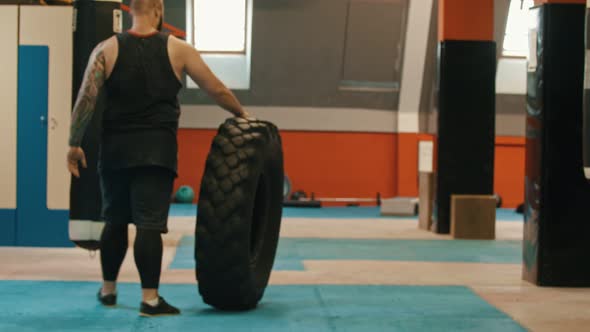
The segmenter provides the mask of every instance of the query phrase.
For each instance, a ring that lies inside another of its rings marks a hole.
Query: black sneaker
[[[115,294],[102,295],[102,289],[99,289],[97,296],[98,299],[101,304],[108,307],[115,306],[117,303],[117,295]]]
[[[176,315],[180,314],[180,310],[174,307],[169,304],[161,297],[159,297],[159,302],[157,306],[152,306],[144,302],[141,303],[140,310],[140,316],[149,317]]]

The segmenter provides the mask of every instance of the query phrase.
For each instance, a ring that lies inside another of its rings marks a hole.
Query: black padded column
[[[433,221],[437,233],[446,234],[450,232],[451,194],[474,194],[493,195],[495,128],[495,88],[496,46],[494,41],[464,41],[452,40],[441,42],[439,46],[439,93],[437,185]]]
[[[587,260],[590,249],[590,186],[584,177],[582,151],[584,71],[584,60],[585,4],[546,4],[532,9],[532,15],[536,15],[537,35],[536,52],[529,63],[527,102],[526,159],[526,189],[524,247],[524,279],[542,286],[590,286],[590,265]]]

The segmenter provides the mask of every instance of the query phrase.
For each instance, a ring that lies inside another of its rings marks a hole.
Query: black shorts
[[[102,211],[105,222],[123,224],[134,223],[137,228],[157,230],[163,233],[168,233],[167,222],[175,177],[175,173],[163,167],[148,166],[144,167],[127,168],[118,170],[100,170],[102,197]]]

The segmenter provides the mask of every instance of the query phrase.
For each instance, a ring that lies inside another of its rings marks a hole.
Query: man
[[[166,233],[169,202],[177,169],[177,130],[180,110],[177,95],[182,86],[181,77],[185,72],[223,108],[237,116],[248,117],[236,98],[213,74],[193,47],[177,38],[160,33],[164,9],[162,0],[133,0],[130,5],[133,22],[131,30],[108,39],[97,46],[91,55],[73,112],[68,157],[68,169],[74,176],[79,177],[79,164],[86,168],[85,153],[80,147],[84,133],[94,113],[97,97],[104,85],[106,101],[99,159],[99,170],[103,200],[103,212],[106,223],[101,239],[101,264],[104,282],[97,298],[104,306],[116,305],[116,285],[117,277],[128,247],[127,225],[132,222],[136,225],[137,234],[134,246],[134,256],[142,286],[141,316],[151,316],[179,314],[179,310],[166,302],[158,293],[163,249],[161,233]]]

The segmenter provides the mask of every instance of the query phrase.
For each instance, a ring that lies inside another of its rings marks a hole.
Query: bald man
[[[79,178],[79,165],[86,167],[85,155],[80,146],[86,129],[94,113],[98,94],[103,87],[107,96],[99,158],[99,171],[103,201],[103,213],[106,223],[101,239],[101,264],[104,281],[97,298],[104,306],[115,306],[117,301],[116,280],[128,247],[127,225],[133,222],[138,230],[134,245],[134,256],[142,287],[142,302],[140,306],[140,316],[179,315],[179,310],[166,302],[158,293],[163,249],[161,234],[167,232],[167,220],[174,179],[177,175],[177,132],[180,109],[177,95],[182,87],[181,78],[185,72],[223,108],[239,117],[248,116],[236,98],[210,70],[194,47],[174,37],[161,33],[164,9],[162,0],[133,0],[130,5],[133,24],[130,30],[99,43],[91,55],[73,112],[67,160],[69,172]]]

